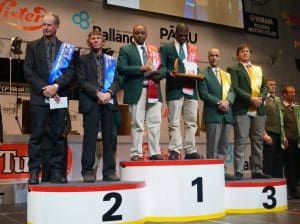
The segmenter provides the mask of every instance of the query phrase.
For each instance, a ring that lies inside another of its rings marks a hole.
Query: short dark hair
[[[237,47],[236,54],[237,55],[238,55],[240,51],[246,48],[248,48],[251,54],[252,54],[252,50],[250,46],[247,44],[241,44]]]
[[[295,89],[295,87],[290,84],[286,84],[288,85],[284,85],[284,87],[282,89],[282,95],[285,94],[287,94],[288,90],[289,87],[290,89],[290,87]]]

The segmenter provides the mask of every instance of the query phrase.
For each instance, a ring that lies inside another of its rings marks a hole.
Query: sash
[[[230,89],[231,85],[231,79],[230,74],[220,69],[220,73],[222,82],[222,100],[226,100],[228,96],[228,93]]]
[[[75,46],[70,44],[64,43],[64,41],[61,45],[59,50],[52,68],[49,76],[48,81],[49,84],[53,84],[55,81],[56,80],[61,77],[61,76],[66,70],[69,66],[72,59],[73,54],[75,50]]]
[[[112,84],[114,80],[116,65],[116,59],[112,56],[106,55],[108,54],[103,54],[103,58],[104,62],[103,64],[104,74],[104,85],[102,90],[105,94]]]
[[[277,108],[279,114],[280,124],[280,144],[282,149],[285,149],[284,142],[285,133],[284,128],[284,120],[283,113],[284,109],[282,107],[281,101],[279,97],[275,97],[275,104]]]
[[[298,105],[296,105],[292,107],[295,114],[296,121],[297,125],[297,138],[298,148],[300,148],[300,106]]]
[[[155,46],[150,44],[146,44],[147,51],[147,55],[148,59],[150,59],[151,62],[153,67],[152,69],[153,71],[158,70],[161,64],[161,60],[160,55],[158,50]],[[148,83],[147,93],[147,97],[148,103],[155,103],[159,101],[158,96],[158,84],[152,80],[149,80]]]
[[[260,66],[258,66],[252,65],[251,67],[247,68],[248,73],[251,83],[251,96],[254,97],[258,97],[260,94],[260,90],[262,83],[262,78],[263,76],[262,71]],[[250,112],[256,111],[256,108],[251,107],[247,110]]]

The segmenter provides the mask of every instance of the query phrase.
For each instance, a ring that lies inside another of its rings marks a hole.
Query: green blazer
[[[218,103],[222,98],[222,87],[211,68],[209,67],[201,71],[204,76],[205,76],[204,80],[197,81],[199,96],[204,102],[204,108],[203,115],[204,123],[222,123],[220,122],[228,123],[232,123],[232,113],[231,109],[227,112],[223,112],[218,109]],[[231,85],[227,98],[231,106],[233,103],[235,98],[235,94]]]
[[[124,46],[120,48],[118,59],[117,66],[118,73],[121,78],[124,90],[124,103],[129,104],[133,104],[137,103],[141,95],[143,86],[144,76],[143,72],[140,69],[142,64],[136,44],[132,43],[134,44],[129,44]],[[162,101],[162,97],[160,84],[158,81],[158,92],[159,100]],[[164,78],[163,73],[161,73],[161,78]]]
[[[232,108],[233,112],[233,115],[246,115],[248,111],[249,105],[250,107],[251,89],[251,84],[250,79],[246,70],[242,64],[240,63],[239,63],[228,69],[228,73],[230,71],[232,80],[233,88],[236,94],[236,98]],[[263,99],[263,102],[265,99],[268,91],[264,77],[262,78],[262,83],[260,91],[260,95]],[[261,116],[265,115],[265,111],[264,104],[261,105],[261,106],[257,108],[257,114]]]
[[[174,63],[177,58],[179,58],[178,54],[176,50],[175,44],[176,43],[172,42],[162,46],[160,49],[161,58],[162,62],[162,69],[165,73],[166,81],[166,99],[167,101],[180,99],[183,96],[189,99],[193,99],[198,100],[198,96],[196,86],[196,81],[192,80],[182,79],[184,78],[171,77],[170,72],[174,70]],[[187,82],[191,82],[188,85],[193,87],[194,91],[193,95],[192,96],[184,94],[182,90],[183,87]],[[179,63],[179,72],[184,72],[184,68],[182,64],[183,63]]]

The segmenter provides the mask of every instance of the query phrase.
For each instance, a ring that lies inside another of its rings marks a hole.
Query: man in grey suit
[[[65,108],[50,110],[49,101],[52,97],[57,101],[59,101],[61,97],[67,96],[68,90],[68,86],[72,79],[74,73],[72,68],[70,66],[64,71],[60,77],[56,79],[54,84],[49,83],[50,72],[51,72],[57,55],[62,43],[56,36],[56,33],[59,27],[59,17],[52,13],[44,15],[43,20],[43,37],[32,42],[28,43],[24,63],[24,74],[26,79],[30,85],[30,105],[31,127],[31,135],[29,141],[29,161],[28,163],[30,175],[28,182],[30,184],[39,184],[39,174],[42,167],[41,148],[42,138],[45,133],[48,123],[53,139],[53,152],[50,160],[51,168],[51,176],[50,181],[54,183],[65,183],[67,182],[65,170],[65,165],[66,153],[64,137],[65,123],[67,108]]]
[[[149,145],[149,150],[150,160],[162,160],[162,157],[159,143],[160,137],[161,115],[162,97],[160,85],[160,80],[164,78],[163,73],[159,71],[160,63],[160,56],[157,48],[153,45],[146,43],[147,33],[146,27],[141,24],[133,26],[133,35],[135,42],[124,46],[120,48],[117,67],[119,74],[122,78],[124,87],[124,103],[128,104],[131,118],[131,133],[132,137],[131,156],[131,160],[134,161],[142,160],[142,147],[144,131],[144,121],[147,126]]]
[[[263,149],[263,136],[266,118],[265,113],[265,109],[263,103],[267,94],[267,89],[264,77],[260,66],[254,65],[250,62],[252,52],[251,48],[246,43],[238,46],[236,53],[239,63],[228,69],[230,70],[233,87],[236,94],[236,98],[232,108],[234,119],[233,125],[234,129],[234,161],[235,179],[239,180],[243,178],[245,153],[247,144],[248,137],[250,137],[251,149],[251,164],[252,178],[257,178],[261,179],[270,177],[269,175],[265,175],[262,171]]]
[[[101,128],[103,140],[103,162],[102,173],[104,181],[118,181],[119,177],[116,173],[116,162],[114,157],[116,149],[116,142],[115,138],[116,134],[115,115],[118,109],[116,94],[120,88],[120,82],[116,73],[116,60],[111,56],[107,55],[102,52],[102,48],[104,40],[101,32],[97,31],[92,31],[88,36],[87,42],[92,51],[88,54],[80,56],[76,70],[78,78],[80,90],[79,99],[79,112],[83,114],[83,123],[84,131],[82,155],[81,159],[83,182],[95,182],[94,168],[96,144],[99,124],[101,120]]]
[[[235,96],[231,83],[231,79],[230,74],[220,69],[219,65],[221,58],[220,51],[216,48],[212,48],[208,53],[208,59],[210,66],[202,71],[205,78],[204,80],[198,81],[198,89],[200,98],[204,101],[204,108],[203,117],[205,126],[207,143],[206,158],[210,159],[217,158],[225,160],[225,157],[228,151],[230,130],[232,126],[232,116],[231,105],[233,104]],[[232,179],[229,174],[225,173],[225,178],[227,180]],[[226,173],[226,165],[224,161],[225,167],[225,171]]]

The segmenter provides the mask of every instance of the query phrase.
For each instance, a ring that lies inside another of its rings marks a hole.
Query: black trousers
[[[280,136],[280,134],[273,133],[271,132],[267,132],[270,137],[272,138],[273,144],[271,145],[264,143],[263,152],[263,172],[266,174],[270,175],[275,178],[283,178],[284,155],[284,151],[281,147]]]
[[[288,190],[290,194],[294,194],[297,193],[297,185],[300,169],[300,150],[297,145],[297,141],[289,139],[288,140],[289,146],[285,151],[285,175],[287,180],[287,184]]]
[[[50,154],[50,160],[51,172],[55,173],[60,172],[63,176],[63,172],[65,169],[66,152],[64,136],[63,136],[66,123],[65,119],[67,111],[67,108],[62,109],[50,110],[49,107],[41,106],[31,105],[30,109],[31,117],[31,132],[28,149],[29,153],[29,160],[28,164],[30,172],[41,172],[42,156],[43,151],[42,148],[42,143],[43,137],[46,133],[48,127],[52,137],[52,151]]]
[[[83,145],[81,162],[82,166],[82,175],[93,175],[93,168],[95,161],[95,155],[97,136],[99,128],[99,123],[101,120],[101,128],[103,143],[103,162],[102,175],[106,176],[114,174],[116,170],[116,163],[114,155],[116,151],[115,136],[116,129],[115,120],[115,115],[116,111],[109,109],[107,105],[96,105],[87,113],[83,113],[83,126],[84,128]]]

